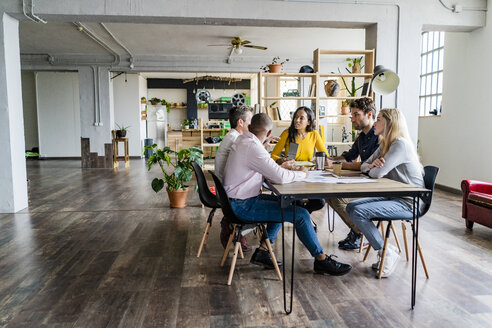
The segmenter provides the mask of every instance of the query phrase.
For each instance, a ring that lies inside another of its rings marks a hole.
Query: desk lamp
[[[391,70],[381,65],[375,67],[372,79],[371,80],[371,85],[374,92],[380,94],[380,107],[382,107],[382,95],[386,95],[391,93],[395,91],[399,84],[400,80],[397,74]]]

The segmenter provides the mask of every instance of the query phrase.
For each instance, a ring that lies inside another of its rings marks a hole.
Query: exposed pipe
[[[99,104],[98,100],[99,98],[99,94],[98,81],[99,77],[98,70],[96,66],[91,66],[93,72],[93,76],[94,96],[94,126],[100,126]]]
[[[79,31],[83,32],[109,52],[114,56],[114,60],[111,64],[111,66],[118,65],[120,64],[120,56],[112,49],[102,40],[97,36],[96,37],[95,33],[88,29],[86,26],[79,22],[74,22],[72,23],[76,26]]]
[[[31,0],[30,11],[30,13],[26,12],[26,5],[25,0],[22,0],[23,13],[25,17],[37,23],[41,22],[42,23],[46,24],[47,22],[47,21],[38,16],[34,13],[34,0]]]
[[[104,24],[105,23],[100,23],[100,24],[113,39],[119,45],[130,55],[130,59],[129,68],[132,69],[134,68],[134,57],[133,55],[127,47],[117,38],[115,36]]]

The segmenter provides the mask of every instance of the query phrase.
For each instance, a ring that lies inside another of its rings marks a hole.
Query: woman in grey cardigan
[[[362,164],[361,169],[363,173],[368,173],[370,177],[377,178],[383,177],[420,187],[424,187],[423,174],[423,169],[413,144],[409,137],[407,125],[403,114],[397,109],[382,109],[377,116],[374,133],[379,136],[379,147],[367,161]],[[399,219],[409,219],[413,218],[412,207],[412,198],[373,197],[356,200],[348,204],[346,210],[352,220],[366,237],[372,247],[378,251],[378,258],[380,258],[384,242],[383,238],[374,224],[370,219],[381,217]],[[382,277],[388,277],[395,269],[399,256],[398,252],[392,244],[387,248]],[[373,269],[379,269],[379,261],[373,265]],[[423,201],[420,206],[424,206]]]

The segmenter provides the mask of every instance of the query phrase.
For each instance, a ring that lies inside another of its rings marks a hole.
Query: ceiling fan
[[[231,40],[230,44],[210,45],[208,46],[230,46],[231,48],[231,53],[232,55],[232,51],[237,54],[240,55],[243,51],[242,47],[251,48],[262,50],[267,50],[267,47],[254,45],[250,45],[251,41],[247,40],[243,40],[239,37],[235,37]]]

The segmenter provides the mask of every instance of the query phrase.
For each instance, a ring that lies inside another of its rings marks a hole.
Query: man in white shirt
[[[238,137],[233,145],[228,157],[224,173],[224,187],[231,201],[231,206],[238,217],[247,222],[261,222],[265,220],[279,222],[267,224],[267,236],[273,244],[281,225],[281,210],[278,199],[270,195],[262,195],[261,189],[265,177],[274,183],[280,184],[303,180],[308,176],[307,168],[302,167],[297,171],[287,170],[276,164],[262,145],[270,135],[273,124],[270,118],[264,112],[253,116],[249,130]],[[342,275],[348,273],[351,269],[350,265],[340,263],[325,255],[311,223],[310,216],[306,209],[300,207],[296,208],[296,232],[299,238],[315,259],[314,264],[314,271],[321,274]],[[273,263],[267,250],[265,242],[261,241],[260,247],[256,249],[251,259],[251,263],[261,265],[267,268],[273,268]],[[293,206],[284,209],[284,216],[286,221],[292,222]]]
[[[240,106],[234,107],[229,111],[229,121],[231,125],[231,129],[224,137],[220,144],[215,157],[215,174],[223,183],[224,171],[229,153],[233,144],[239,135],[248,130],[248,128],[251,122],[252,114],[252,107],[246,106]],[[232,232],[232,229],[229,222],[225,216],[221,222],[221,228],[220,239],[224,248],[226,247],[229,237]],[[241,237],[241,246],[243,251],[248,251],[252,248],[248,244],[245,235]]]

